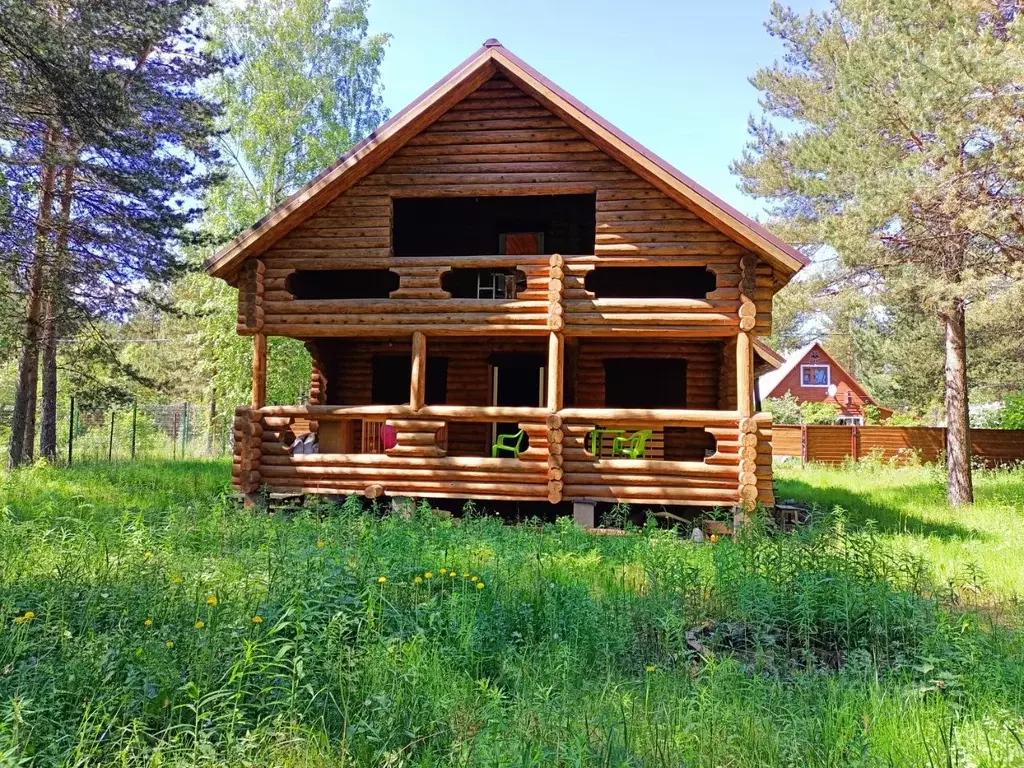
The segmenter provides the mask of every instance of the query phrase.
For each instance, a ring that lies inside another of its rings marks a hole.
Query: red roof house
[[[828,353],[819,342],[815,341],[787,358],[784,365],[758,378],[758,387],[761,398],[778,398],[790,393],[800,402],[825,402],[836,406],[840,413],[840,424],[864,424],[863,406],[869,404],[878,407],[883,417],[891,415],[892,411],[880,407],[859,382]]]

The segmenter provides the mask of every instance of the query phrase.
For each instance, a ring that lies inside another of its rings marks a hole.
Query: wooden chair
[[[500,451],[506,451],[512,453],[514,458],[518,458],[525,435],[525,430],[520,430],[516,433],[512,434],[502,434],[497,437],[497,441],[492,448],[492,458],[497,458]]]
[[[647,429],[638,431],[627,437],[617,437],[613,439],[612,450],[612,458],[619,456],[632,459],[638,459],[646,457],[646,447],[647,441],[653,436],[653,430]]]

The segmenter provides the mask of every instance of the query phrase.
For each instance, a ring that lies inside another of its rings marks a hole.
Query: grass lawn
[[[226,463],[169,462],[28,469],[6,477],[0,495],[0,765],[152,765],[569,766],[1017,766],[1024,764],[1024,633],[1015,628],[1014,596],[1022,591],[1024,471],[981,473],[977,506],[952,512],[942,504],[941,479],[930,469],[782,470],[779,495],[822,505],[814,523],[793,535],[775,535],[754,524],[737,540],[697,546],[669,531],[646,528],[620,536],[590,536],[566,520],[550,525],[505,525],[485,512],[454,522],[421,508],[409,519],[384,515],[353,502],[270,514],[242,510],[226,493]]]
[[[885,538],[896,541],[906,550],[928,560],[940,583],[980,582],[995,600],[1024,596],[1024,466],[1011,471],[980,471],[975,473],[976,504],[967,509],[953,509],[946,505],[944,479],[936,466],[898,468],[865,464],[839,469],[819,465],[801,469],[795,466],[777,469],[779,499],[794,499],[828,508],[839,506],[848,511],[850,521],[860,526],[871,520]]]

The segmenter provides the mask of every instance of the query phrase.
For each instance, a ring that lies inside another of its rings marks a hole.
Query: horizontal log
[[[442,482],[478,481],[499,484],[507,483],[540,485],[548,482],[547,474],[542,472],[522,473],[512,473],[492,471],[458,470],[441,471],[437,470],[389,468],[338,466],[278,466],[261,465],[261,473],[265,478],[313,477],[318,478],[329,477],[352,478],[365,482],[372,480],[385,484],[400,481],[423,482],[437,481]]]
[[[716,424],[725,425],[735,425],[739,419],[738,411],[693,410],[681,409],[620,409],[598,408],[569,408],[560,411],[560,415],[568,422],[589,424],[639,426],[649,424],[662,426],[703,427]]]
[[[290,456],[263,456],[262,463],[269,466],[333,466],[360,467],[375,471],[391,471],[393,467],[405,470],[415,469],[428,472],[443,471],[481,471],[503,473],[535,473],[543,471],[536,463],[506,458],[474,457],[408,458],[397,460],[382,454],[300,454]]]
[[[324,337],[378,337],[407,336],[416,326],[397,324],[373,325],[317,324],[304,324],[266,323],[263,330],[267,335],[288,337],[302,339]],[[508,335],[547,335],[546,325],[511,324],[507,325],[493,324],[436,324],[421,328],[433,336]]]

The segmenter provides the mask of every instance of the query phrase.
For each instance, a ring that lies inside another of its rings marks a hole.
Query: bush
[[[1024,391],[1008,396],[1005,400],[999,416],[999,427],[1005,429],[1013,429],[1024,430]]]
[[[762,402],[762,410],[772,414],[774,424],[800,424],[800,405],[797,398],[788,390],[782,398],[765,398]]]
[[[800,409],[801,423],[815,425],[833,425],[838,423],[840,413],[837,407],[828,403],[807,401],[801,404]]]

